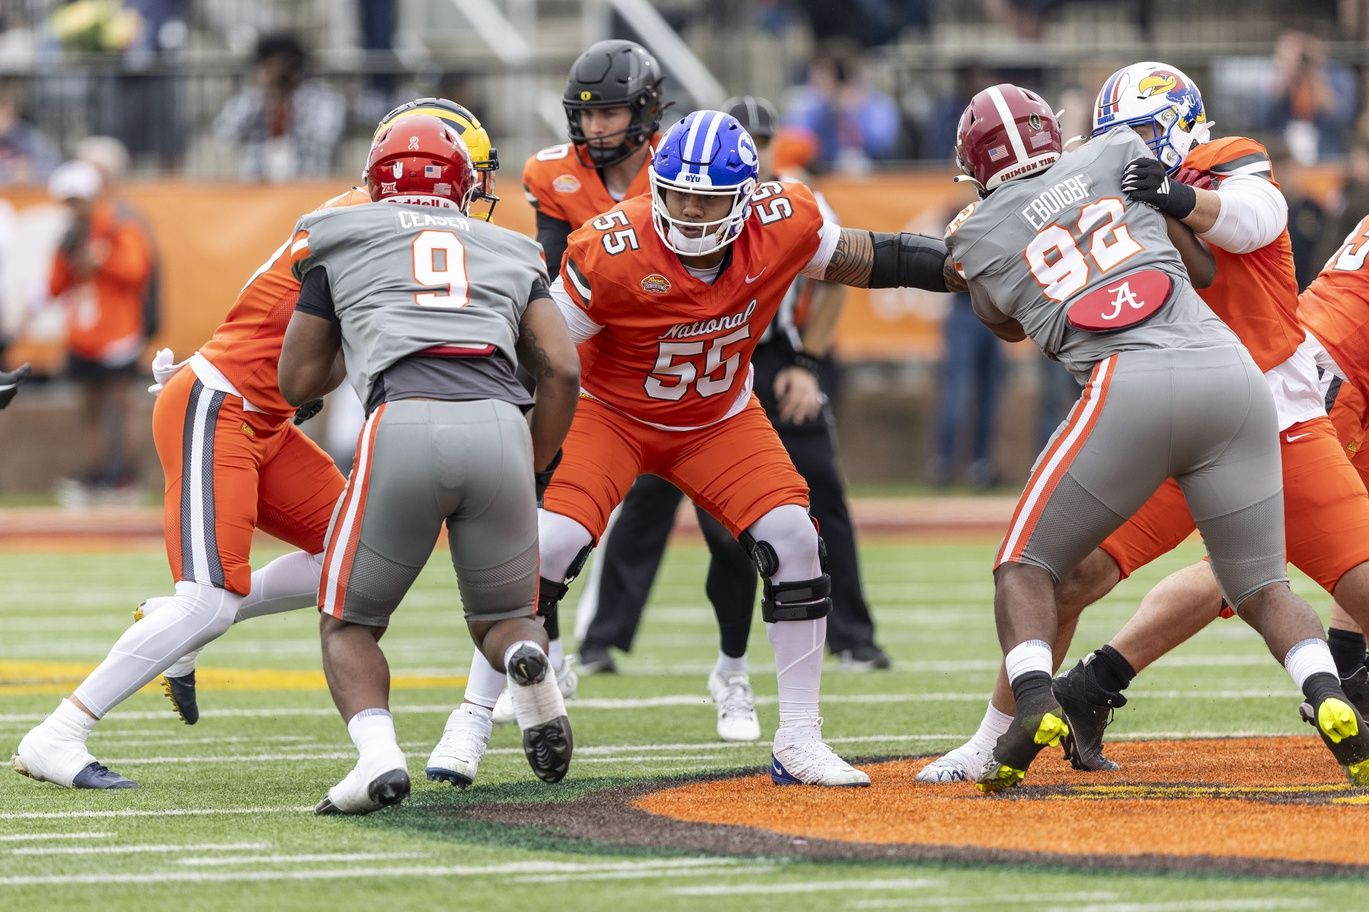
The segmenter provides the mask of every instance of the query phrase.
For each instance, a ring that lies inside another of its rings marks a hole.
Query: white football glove
[[[151,367],[155,383],[148,387],[148,392],[154,395],[159,394],[169,380],[187,363],[189,359],[178,362],[175,361],[173,351],[169,348],[163,348],[157,352],[151,363]]]

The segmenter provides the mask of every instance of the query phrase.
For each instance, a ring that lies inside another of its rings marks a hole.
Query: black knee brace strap
[[[769,623],[787,621],[813,620],[826,617],[831,609],[831,580],[827,572],[818,577],[808,580],[775,583],[765,578],[761,603],[763,621]]]
[[[576,555],[571,562],[566,572],[564,582],[568,584],[577,578],[588,558],[594,548],[594,544],[591,543],[584,546]],[[558,598],[563,597],[565,593],[564,590]]]
[[[568,592],[568,585],[556,582],[542,577],[539,581],[539,589],[537,603],[537,616],[543,620],[544,628],[550,639],[559,639],[559,628],[558,605]]]
[[[759,540],[748,532],[743,531],[738,538],[747,554],[755,565],[760,576],[767,580],[779,569],[779,559],[774,547],[767,542]]]

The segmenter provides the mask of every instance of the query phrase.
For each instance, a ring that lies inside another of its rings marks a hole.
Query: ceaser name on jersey
[[[733,330],[747,323],[757,307],[757,302],[754,298],[744,309],[726,316],[687,324],[677,324],[658,338],[662,340],[671,339],[680,339],[706,335],[725,330]]]
[[[1088,177],[1081,172],[1053,185],[1031,201],[1021,211],[1022,217],[1036,230],[1040,230],[1050,223],[1052,218],[1071,205],[1092,197]]]
[[[421,212],[411,212],[402,210],[398,212],[400,229],[425,228],[454,228],[469,232],[469,219],[461,216],[444,216]]]

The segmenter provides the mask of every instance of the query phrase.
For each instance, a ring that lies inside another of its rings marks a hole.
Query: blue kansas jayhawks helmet
[[[665,245],[677,254],[695,256],[716,252],[734,241],[739,235],[749,215],[752,195],[757,185],[758,159],[753,139],[734,116],[714,110],[702,110],[691,113],[669,129],[654,152],[649,172],[655,229]],[[732,205],[728,215],[719,220],[699,223],[672,218],[666,206],[665,197],[668,190],[707,195],[732,197]]]

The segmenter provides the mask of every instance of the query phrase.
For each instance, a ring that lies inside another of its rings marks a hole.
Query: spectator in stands
[[[143,302],[143,334],[149,340],[160,331],[161,302],[160,298],[161,286],[160,263],[151,226],[146,217],[133,203],[121,194],[120,187],[130,163],[129,152],[120,140],[107,136],[91,136],[80,141],[76,147],[76,160],[92,163],[100,173],[103,196],[111,201],[120,220],[132,222],[138,226],[147,240],[151,259],[150,273],[144,289]]]
[[[796,90],[790,108],[789,123],[812,131],[819,140],[818,167],[859,173],[869,170],[872,161],[896,157],[901,133],[901,119],[897,103],[886,94],[877,91],[867,83],[857,52],[846,42],[832,42],[811,61],[807,83]]]
[[[1357,110],[1358,94],[1354,77],[1348,68],[1327,59],[1323,43],[1313,35],[1297,30],[1287,30],[1276,41],[1265,104],[1259,113],[1260,125],[1266,129],[1281,131],[1288,144],[1292,157],[1301,162],[1308,163],[1344,154]]]
[[[81,506],[111,492],[136,492],[137,480],[125,438],[130,421],[132,379],[138,375],[138,362],[147,341],[143,317],[144,301],[152,265],[150,242],[141,226],[121,214],[116,204],[105,194],[100,171],[87,161],[70,161],[55,169],[49,183],[50,195],[68,208],[69,224],[52,262],[49,293],[66,307],[68,318],[68,373],[82,388],[83,451],[92,460],[79,476],[65,481],[58,491],[66,505]]]
[[[1323,248],[1327,257],[1369,211],[1369,141],[1361,139],[1352,146],[1346,162],[1344,180],[1333,202],[1331,209],[1334,214],[1332,221],[1326,230],[1327,236]]]
[[[36,183],[46,180],[60,160],[55,148],[34,125],[22,117],[23,97],[23,84],[17,79],[0,79],[0,185],[11,184]]]
[[[345,123],[345,101],[341,95],[323,82],[306,77],[307,53],[299,38],[289,32],[261,36],[256,47],[250,84],[229,100],[215,121],[214,132],[219,139],[242,145],[243,154],[241,177],[270,183],[331,174],[333,156]]]
[[[1270,156],[1273,171],[1288,205],[1287,229],[1289,233],[1298,288],[1303,290],[1318,274],[1330,253],[1324,243],[1339,244],[1343,234],[1330,238],[1333,219],[1318,199],[1308,192],[1304,175],[1305,166],[1292,158],[1287,143],[1276,137],[1265,144]]]

